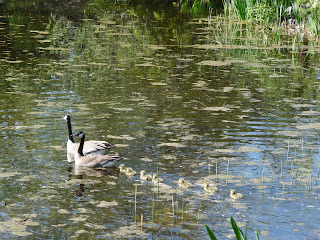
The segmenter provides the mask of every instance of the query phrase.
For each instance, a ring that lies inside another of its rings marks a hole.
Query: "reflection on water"
[[[258,39],[248,38],[238,29],[223,31],[225,19],[219,17],[211,19],[190,19],[177,13],[175,8],[166,11],[148,6],[115,5],[81,1],[81,4],[53,2],[49,4],[37,3],[30,15],[29,2],[1,3],[0,48],[1,137],[0,148],[1,157],[0,181],[1,197],[7,204],[1,208],[0,229],[4,238],[90,238],[113,238],[118,237],[191,239],[207,237],[204,226],[208,224],[221,239],[230,236],[229,217],[233,217],[241,227],[248,223],[250,235],[258,228],[262,237],[282,239],[293,237],[318,238],[318,201],[319,159],[318,120],[319,106],[317,77],[319,60],[318,47],[310,47],[308,55],[302,56],[290,46],[261,45]],[[122,163],[138,172],[156,173],[165,181],[159,184],[140,180],[139,174],[131,177],[120,173],[118,168],[104,170],[100,169],[76,168],[67,162],[66,151],[67,128],[61,117],[66,113],[72,115],[74,131],[85,130],[88,139],[107,140],[117,145],[112,151],[118,152],[126,158]],[[231,200],[229,196],[231,188],[244,195],[242,200]],[[217,193],[207,194],[203,190],[205,182],[217,187]],[[192,184],[192,188],[178,189],[178,181],[181,177]]]

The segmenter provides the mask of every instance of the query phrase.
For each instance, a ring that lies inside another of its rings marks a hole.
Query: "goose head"
[[[81,138],[85,135],[84,134],[82,131],[80,131],[76,133],[75,136]]]
[[[62,117],[62,118],[67,121],[70,121],[70,115],[67,114]]]

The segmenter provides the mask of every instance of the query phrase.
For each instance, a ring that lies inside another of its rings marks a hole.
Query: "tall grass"
[[[304,0],[305,4],[300,4],[301,1],[295,0],[224,0],[223,2],[225,15],[235,17],[240,19],[258,23],[264,25],[266,21],[270,25],[277,27],[282,26],[284,22],[288,25],[295,26],[295,23],[299,25],[298,31],[302,29],[311,33],[318,35],[319,33],[319,27],[320,21],[319,17],[320,11],[320,7],[319,3],[317,4],[312,1],[305,1]],[[309,25],[308,29],[304,28]]]
[[[185,1],[180,1],[182,2],[181,7],[181,11],[184,12],[190,12],[194,15],[196,16],[200,15],[204,13],[208,13],[210,9],[214,7],[214,5],[215,5],[213,0],[183,0]]]

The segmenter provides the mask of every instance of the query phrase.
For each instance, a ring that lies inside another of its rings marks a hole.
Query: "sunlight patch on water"
[[[23,173],[15,172],[0,172],[0,178],[5,178],[12,177],[17,175],[21,175]]]
[[[246,63],[246,61],[244,60],[231,60],[219,61],[209,60],[205,60],[207,61],[203,61],[196,63],[197,65],[214,66],[218,67],[219,66],[226,66],[236,63]]]
[[[112,233],[109,233],[104,236],[110,238],[120,238],[125,236],[127,238],[146,238],[150,235],[139,228],[136,224],[131,224],[133,225],[123,226],[119,227],[117,230]]]
[[[96,206],[99,207],[104,208],[109,207],[116,206],[119,204],[115,201],[110,202],[102,201]]]
[[[307,123],[309,124],[305,124],[303,125],[297,126],[297,128],[303,130],[316,129],[320,129],[320,123]]]
[[[171,147],[175,147],[179,148],[186,147],[186,145],[181,143],[173,142],[169,142],[165,143],[161,143],[157,145],[160,147],[165,146]]]
[[[37,214],[33,214],[27,215],[24,214],[25,217],[23,218],[18,218],[14,217],[8,220],[9,221],[0,222],[0,230],[5,233],[8,232],[13,234],[14,235],[22,237],[33,235],[33,233],[28,231],[27,228],[29,226],[37,226],[40,224],[37,222],[32,221],[32,218],[37,216]]]

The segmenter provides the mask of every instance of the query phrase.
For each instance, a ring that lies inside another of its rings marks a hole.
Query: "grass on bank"
[[[270,32],[279,30],[286,31],[290,35],[299,35],[300,42],[306,39],[314,38],[318,39],[319,31],[320,1],[302,0],[224,0],[224,11],[226,16],[233,17],[246,21],[249,25],[251,23],[259,25]]]
[[[220,0],[223,4],[223,11],[222,15],[235,18],[242,21],[248,25],[253,24],[270,32],[281,30],[288,33],[288,35],[300,35],[299,39],[302,41],[306,38],[318,39],[320,19],[320,0],[306,0]],[[216,15],[220,6],[217,0],[183,0],[181,6],[181,10],[185,12],[189,9],[193,14],[200,13],[204,13],[207,9],[214,15]]]

